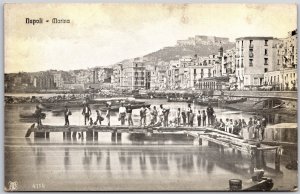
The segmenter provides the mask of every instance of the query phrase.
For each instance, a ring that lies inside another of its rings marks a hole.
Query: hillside
[[[166,47],[155,52],[146,55],[144,56],[148,58],[155,61],[160,60],[164,61],[168,61],[178,59],[182,57],[183,56],[192,55],[192,56],[196,54],[199,56],[207,56],[211,54],[217,54],[219,47],[220,46],[214,45],[198,45],[196,46],[180,46]],[[229,43],[227,44],[223,44],[222,46],[224,49],[224,51],[235,47],[235,43]]]

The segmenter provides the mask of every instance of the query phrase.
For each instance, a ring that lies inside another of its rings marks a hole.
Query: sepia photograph
[[[188,3],[184,4],[174,3],[6,3],[4,10],[4,192],[27,191],[241,191],[298,191],[298,186],[297,63],[297,4],[278,4]]]

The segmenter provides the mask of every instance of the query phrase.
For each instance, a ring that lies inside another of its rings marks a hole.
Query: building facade
[[[274,41],[275,41],[273,37],[243,37],[236,39],[235,72],[236,72],[237,84],[238,89],[242,89],[256,87],[262,85],[264,80],[264,73],[268,72],[269,70],[273,69],[273,51]]]
[[[267,86],[273,90],[297,90],[297,34],[297,30],[292,30],[294,31],[289,32],[287,38],[281,39],[277,41],[274,47],[273,56],[274,67],[273,67],[272,71],[269,71],[264,74],[264,85]]]

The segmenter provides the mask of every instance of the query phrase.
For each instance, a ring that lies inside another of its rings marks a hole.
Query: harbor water
[[[32,123],[20,121],[19,114],[23,112],[34,112],[36,106],[31,104],[13,105],[6,104],[5,112],[5,187],[9,188],[9,182],[17,182],[19,191],[38,191],[42,190],[59,191],[120,191],[124,190],[137,191],[166,190],[170,191],[181,190],[229,190],[228,179],[239,179],[243,180],[243,185],[251,185],[250,159],[248,154],[233,152],[232,149],[213,146],[204,146],[194,145],[193,139],[183,134],[156,134],[152,136],[134,135],[125,133],[116,141],[112,141],[111,133],[107,132],[99,133],[98,141],[88,141],[84,138],[74,138],[64,141],[62,133],[51,133],[49,139],[25,138],[25,133]],[[288,170],[285,166],[291,159],[287,157],[282,157],[280,171],[274,171],[274,155],[266,152],[265,157],[265,176],[273,179],[275,190],[292,190],[297,184],[297,170]],[[218,119],[244,119],[248,121],[253,114],[219,108],[214,108]],[[170,120],[175,117],[177,108],[187,109],[187,103],[169,103],[164,100],[145,100],[153,106],[165,105],[170,108]],[[42,122],[49,125],[64,125],[64,115],[54,115],[50,112],[46,112],[46,117]],[[71,109],[70,125],[84,125],[84,119],[81,113],[82,109]],[[133,110],[133,121],[135,125],[139,125],[139,110]],[[119,124],[117,113],[113,113],[111,120],[112,125]],[[285,118],[289,122],[296,122],[296,118],[287,117],[280,115],[281,121]],[[207,107],[192,105],[194,112]],[[268,116],[270,121],[275,122],[278,115]],[[92,109],[92,119],[96,119],[96,112]],[[106,120],[101,124],[106,125]]]

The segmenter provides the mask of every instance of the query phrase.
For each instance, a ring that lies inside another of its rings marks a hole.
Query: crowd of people
[[[177,127],[181,126],[194,127],[194,122],[196,119],[196,126],[201,127],[206,127],[206,126],[237,135],[241,135],[243,128],[247,128],[249,135],[249,139],[264,139],[264,132],[266,125],[266,120],[263,118],[261,119],[255,116],[249,119],[248,123],[243,119],[234,120],[227,117],[223,122],[223,119],[217,119],[213,108],[210,104],[206,109],[194,111],[191,106],[191,104],[188,104],[187,109],[178,108],[176,112],[175,117],[169,119],[170,109],[165,107],[162,103],[158,108],[155,106],[149,108],[142,106],[139,111],[139,126],[168,127]],[[107,104],[106,112],[104,118],[101,114],[102,111],[96,110],[96,117],[95,122],[92,117],[92,113],[91,109],[86,102],[82,110],[82,114],[84,118],[84,125],[101,125],[104,120],[106,119],[107,126],[110,126],[111,110],[111,105]],[[133,120],[132,109],[130,103],[126,108],[122,102],[118,112],[118,119],[121,125],[125,125],[127,120],[129,126],[134,126]],[[68,107],[65,105],[64,114],[65,122],[65,126],[70,125],[69,118],[72,114]],[[37,106],[36,112],[35,112],[37,120],[38,125],[41,125],[42,113],[41,109]],[[147,125],[147,115],[150,115],[150,121]]]

